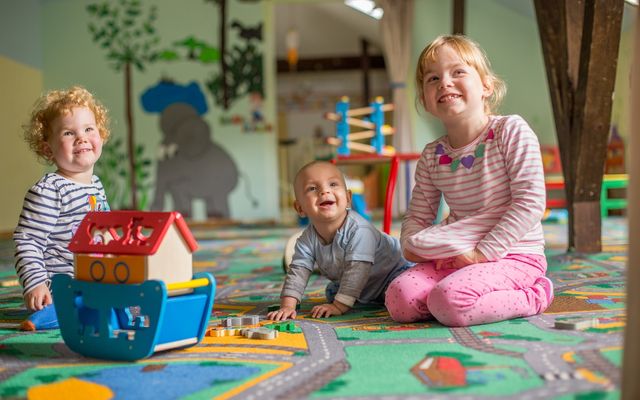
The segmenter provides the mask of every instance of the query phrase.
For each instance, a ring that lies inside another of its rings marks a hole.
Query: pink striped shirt
[[[544,255],[544,238],[541,223],[546,201],[543,167],[538,139],[524,119],[516,115],[505,116],[492,116],[487,131],[466,146],[456,149],[450,147],[447,136],[442,137],[426,146],[416,167],[415,183],[410,204],[402,224],[401,239],[402,248],[428,260],[448,258],[477,248],[492,262],[512,253]],[[442,194],[450,209],[450,215],[441,224],[433,225]],[[469,165],[470,155],[475,157],[473,164]],[[484,154],[477,149],[484,143]]]

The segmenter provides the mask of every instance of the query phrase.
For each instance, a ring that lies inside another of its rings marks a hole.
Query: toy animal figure
[[[174,209],[186,217],[192,216],[192,199],[202,199],[205,203],[207,216],[214,218],[230,218],[228,199],[230,192],[236,187],[238,179],[238,170],[233,160],[225,150],[211,140],[209,126],[192,106],[185,103],[174,103],[162,110],[160,123],[163,134],[161,149],[161,156],[157,164],[155,196],[151,210],[163,210],[165,193],[173,197]]]
[[[59,329],[58,320],[54,306],[55,305],[51,304],[46,306],[42,309],[33,313],[24,321],[20,325],[20,330],[27,331],[35,331],[53,329]]]

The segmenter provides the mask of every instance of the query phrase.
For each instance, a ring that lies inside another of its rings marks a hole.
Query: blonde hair
[[[24,138],[33,152],[37,155],[39,159],[47,163],[51,164],[52,162],[46,150],[46,144],[50,138],[52,121],[60,116],[71,112],[74,107],[87,107],[93,112],[99,133],[105,143],[110,136],[108,111],[91,93],[84,88],[79,86],[74,86],[66,90],[54,90],[45,94],[38,99],[35,104],[28,123],[23,126],[23,130]]]
[[[495,113],[506,93],[506,83],[496,75],[491,68],[491,65],[485,53],[478,43],[463,35],[441,35],[434,40],[421,52],[416,69],[416,101],[423,105],[423,91],[424,77],[430,63],[435,62],[438,50],[443,46],[447,45],[458,54],[462,61],[475,69],[478,73],[483,83],[492,85],[493,91],[491,95],[485,101],[485,112],[490,113]]]

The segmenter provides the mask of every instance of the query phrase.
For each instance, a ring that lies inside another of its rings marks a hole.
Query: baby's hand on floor
[[[46,306],[52,303],[52,297],[48,287],[45,283],[44,283],[37,286],[26,294],[25,293],[24,298],[25,304],[28,309],[32,311],[38,311],[42,309]]]
[[[333,315],[342,315],[343,313],[336,305],[329,303],[330,304],[325,304],[314,306],[311,311],[312,318],[318,318],[329,317]]]
[[[283,307],[276,311],[272,311],[267,314],[267,319],[269,319],[275,321],[281,321],[289,319],[295,319],[296,315],[296,312],[295,308],[285,307]]]

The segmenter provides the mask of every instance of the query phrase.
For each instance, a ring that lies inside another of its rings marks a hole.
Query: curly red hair
[[[110,135],[108,111],[89,91],[80,86],[74,86],[66,90],[54,90],[47,93],[40,97],[35,104],[29,122],[23,126],[24,139],[28,144],[31,150],[42,160],[50,164],[52,162],[46,149],[46,144],[51,133],[51,125],[53,120],[60,116],[71,112],[73,108],[80,107],[87,107],[93,112],[99,133],[105,143]]]

